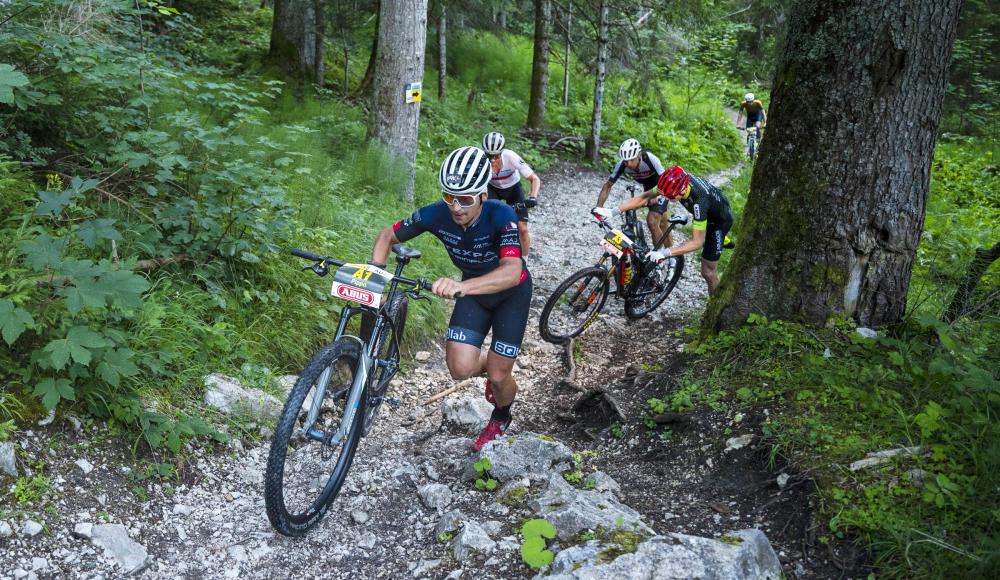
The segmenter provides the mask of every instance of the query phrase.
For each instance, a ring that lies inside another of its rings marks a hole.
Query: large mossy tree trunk
[[[598,51],[595,75],[595,86],[591,132],[586,141],[585,157],[591,162],[597,164],[600,159],[600,144],[601,123],[605,85],[606,65],[608,57],[609,31],[609,11],[608,0],[601,0],[598,27]]]
[[[798,0],[793,9],[785,46],[776,72],[767,133],[754,168],[749,198],[738,228],[739,245],[718,292],[712,298],[702,324],[711,331],[743,323],[752,312],[774,318],[821,324],[833,315],[844,314],[869,327],[882,327],[902,320],[913,263],[924,220],[932,160],[961,0],[834,0]]]
[[[317,24],[314,0],[275,0],[268,60],[292,78],[313,80],[316,75],[317,52],[316,40]]]
[[[382,0],[380,8],[380,18],[378,44],[373,87],[373,94],[368,137],[383,144],[389,152],[407,167],[408,177],[404,192],[406,199],[412,201],[414,197],[414,178],[419,122],[420,102],[406,103],[406,86],[410,83],[422,83],[424,66],[428,0]]]
[[[550,34],[552,19],[551,0],[534,0],[535,10],[534,37],[534,53],[528,115],[526,126],[530,128],[541,128],[544,123],[546,108],[546,97],[548,82],[548,70],[550,46]]]

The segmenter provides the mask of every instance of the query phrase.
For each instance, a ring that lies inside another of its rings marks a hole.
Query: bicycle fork
[[[320,376],[302,431],[306,437],[332,447],[338,445],[350,431],[357,414],[358,407],[365,390],[368,375],[375,360],[363,349],[360,354],[357,372],[355,372],[349,395],[345,404],[344,418],[336,432],[329,434],[313,428],[319,416],[332,371],[331,367],[326,368]]]

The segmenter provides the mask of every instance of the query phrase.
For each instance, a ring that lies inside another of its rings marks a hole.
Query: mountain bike
[[[397,244],[391,248],[396,255],[395,274],[371,265],[345,263],[300,249],[292,249],[290,254],[314,262],[303,268],[323,277],[335,268],[331,294],[355,304],[343,306],[334,340],[313,356],[289,392],[272,439],[265,475],[265,502],[267,515],[272,525],[279,533],[290,536],[301,536],[322,518],[343,484],[351,465],[358,443],[371,429],[390,382],[399,369],[399,342],[403,334],[409,300],[431,300],[423,292],[431,289],[425,278],[411,279],[400,275],[410,260],[421,257],[420,251]],[[359,334],[353,336],[347,332],[349,320],[360,316]]]
[[[748,126],[745,130],[747,134],[747,156],[749,160],[753,161],[756,155],[760,139],[762,135],[762,131],[758,130],[755,126]]]
[[[586,330],[598,316],[610,294],[624,300],[625,315],[630,319],[641,319],[661,304],[674,288],[682,273],[684,262],[683,256],[671,257],[657,265],[644,259],[650,250],[634,210],[625,211],[625,223],[622,230],[615,229],[598,216],[594,216],[604,233],[599,245],[605,251],[596,265],[579,270],[560,283],[546,302],[541,314],[539,324],[540,335],[548,342],[562,344]],[[670,224],[656,245],[657,248],[675,227],[688,223],[685,217],[670,217]]]

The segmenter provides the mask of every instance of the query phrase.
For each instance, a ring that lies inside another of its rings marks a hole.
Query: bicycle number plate
[[[336,271],[331,292],[333,296],[368,306],[377,308],[381,305],[386,289],[394,275],[384,270],[370,265],[346,264]]]
[[[625,235],[621,230],[613,230],[606,234],[600,242],[600,246],[618,259],[623,255],[625,250],[633,245],[632,240]]]

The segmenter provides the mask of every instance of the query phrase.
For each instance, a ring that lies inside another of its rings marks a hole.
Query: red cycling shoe
[[[503,422],[491,419],[480,435],[472,445],[472,451],[479,452],[486,443],[501,438],[510,425],[510,421]]]

